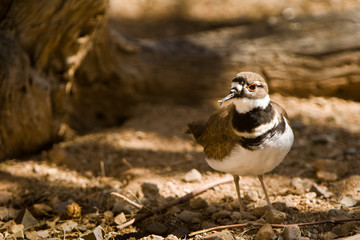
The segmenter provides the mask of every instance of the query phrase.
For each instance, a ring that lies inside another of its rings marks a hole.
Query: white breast
[[[284,158],[289,151],[293,143],[294,139],[293,132],[285,118],[286,125],[285,130],[282,135],[275,136],[270,140],[263,143],[262,148],[252,151],[243,148],[239,145],[234,148],[231,154],[221,161],[210,159],[206,159],[209,166],[216,170],[229,173],[235,175],[245,176],[248,175],[261,175],[267,173],[273,169],[282,162]]]

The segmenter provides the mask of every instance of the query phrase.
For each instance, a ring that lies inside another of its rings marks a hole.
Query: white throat
[[[245,113],[250,111],[255,108],[260,108],[264,109],[268,106],[270,102],[270,98],[269,95],[267,95],[263,98],[259,99],[249,99],[247,98],[233,99],[233,102],[235,105],[237,112],[241,113]]]

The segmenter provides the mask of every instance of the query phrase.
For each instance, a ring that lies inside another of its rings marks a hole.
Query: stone
[[[301,232],[299,226],[295,225],[294,226],[290,226],[286,227],[285,228],[283,232],[283,235],[286,240],[297,240],[301,238]]]
[[[156,184],[148,183],[143,183],[142,186],[141,186],[144,197],[150,200],[153,200],[159,197],[160,196],[159,189]]]
[[[235,240],[234,236],[227,230],[223,230],[225,231],[211,233],[204,236],[200,239],[207,240]]]
[[[193,212],[188,210],[186,210],[182,211],[179,215],[178,213],[177,217],[184,222],[189,223],[191,223],[193,218],[202,218],[202,214],[197,212]]]
[[[181,227],[180,227],[176,229],[172,232],[173,234],[174,235],[180,238],[181,238],[189,234],[190,232],[189,228],[188,228],[185,226]]]
[[[327,189],[318,185],[314,183],[314,185],[313,183],[310,189],[311,192],[315,192],[319,198],[319,196],[325,196],[323,197],[328,198],[332,196],[332,193],[327,191]]]
[[[315,199],[317,195],[315,192],[308,192],[307,194],[306,192],[304,196],[306,196],[304,197],[310,200]]]
[[[341,209],[331,209],[328,213],[328,217],[333,218],[333,219],[336,218],[341,219],[346,218],[350,218],[352,217],[351,214],[346,211],[347,210]]]
[[[38,203],[40,204],[35,204],[30,208],[30,212],[36,217],[42,217],[46,216],[50,214],[52,210],[52,207],[44,203]]]
[[[207,221],[203,221],[201,225],[202,229],[206,229],[211,228],[218,226],[218,225],[215,224],[215,223]]]
[[[19,211],[15,209],[11,208],[4,207],[0,207],[0,221],[5,220],[17,218],[15,217],[17,216]]]
[[[213,214],[212,215],[212,219],[215,220],[221,219],[223,218],[230,217],[232,213],[231,211],[226,210],[222,210],[217,212]]]
[[[316,174],[317,178],[321,181],[334,181],[338,179],[338,177],[336,173],[329,172],[320,170],[321,171],[317,171]]]
[[[155,235],[154,234],[141,238],[141,240],[161,240],[165,239],[161,236]]]
[[[120,225],[126,222],[126,217],[124,213],[122,211],[121,213],[117,215],[114,219],[114,222],[119,225]]]
[[[335,233],[336,235],[341,237],[346,236],[353,230],[356,228],[356,223],[354,222],[348,222],[341,225],[338,225],[332,228],[331,232]]]
[[[200,172],[199,171],[195,169],[191,169],[191,170],[187,172],[184,176],[183,180],[186,182],[197,182],[202,180],[202,176]]]
[[[261,227],[258,231],[255,236],[255,240],[270,240],[274,239],[276,235],[273,230],[270,224],[265,224],[265,225]]]
[[[254,216],[258,217],[262,217],[266,212],[268,208],[267,204],[266,206],[264,206],[256,207],[253,211]]]
[[[12,196],[12,193],[10,192],[4,191],[0,191],[0,205],[1,205],[5,204],[9,202]]]
[[[115,216],[114,215],[112,211],[105,211],[103,214],[104,218],[107,219],[111,219]]]
[[[29,209],[24,209],[20,211],[15,219],[15,221],[17,224],[21,224],[26,228],[33,226],[37,224],[37,221],[33,216],[28,210]]]
[[[99,226],[94,229],[94,230],[87,234],[85,234],[78,239],[80,240],[104,240],[105,238],[105,233],[104,229],[100,226]]]
[[[275,209],[274,210],[270,210],[266,212],[265,216],[265,220],[267,223],[276,224],[280,224],[284,222],[286,218],[286,214],[283,212],[279,211]]]
[[[331,232],[327,232],[323,237],[323,240],[334,240],[337,236],[335,233]]]
[[[162,235],[166,233],[168,229],[167,226],[159,222],[154,222],[150,224],[146,229],[149,233],[152,233],[158,235]]]
[[[251,202],[257,202],[259,200],[259,196],[258,192],[254,190],[249,190],[251,191],[246,191],[244,196],[244,200]]]
[[[47,230],[41,230],[43,231],[38,231],[37,234],[37,236],[44,239],[48,239],[50,235],[50,232]]]
[[[340,161],[336,161],[331,159],[318,159],[312,163],[312,167],[317,171],[317,177],[321,180],[333,181],[333,180],[343,176],[348,172],[348,168],[346,163]]]
[[[66,222],[60,225],[61,229],[65,232],[70,232],[78,226],[78,223],[70,220],[71,221],[66,221]]]
[[[167,240],[178,240],[178,237],[174,236],[176,235],[171,234],[169,235],[164,239]]]
[[[299,195],[303,194],[308,191],[311,186],[311,182],[300,178],[298,177],[296,177],[291,180],[292,187],[293,186],[295,188],[295,192],[294,193]]]
[[[357,200],[352,197],[353,196],[343,196],[340,200],[340,204],[347,207],[352,207],[356,205],[357,204]]]
[[[192,199],[189,204],[189,206],[193,209],[197,209],[206,208],[208,207],[208,203],[206,202],[207,201],[201,198],[194,198],[196,199]]]
[[[21,224],[15,224],[10,227],[10,231],[8,232],[15,234],[13,235],[17,238],[22,238],[23,240],[24,236],[24,226]]]

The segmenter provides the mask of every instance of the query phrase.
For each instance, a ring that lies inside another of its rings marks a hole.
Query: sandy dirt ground
[[[0,163],[0,239],[19,237],[30,239],[75,239],[81,236],[85,239],[100,229],[104,239],[197,239],[262,239],[260,226],[249,226],[209,232],[189,237],[190,232],[217,226],[249,222],[264,223],[263,215],[266,202],[259,182],[255,176],[241,177],[241,190],[247,215],[245,219],[240,219],[238,203],[233,183],[222,184],[212,188],[186,202],[173,206],[120,230],[120,225],[136,216],[139,212],[134,207],[113,197],[110,192],[117,192],[144,206],[148,211],[210,183],[229,176],[224,173],[216,172],[206,164],[202,150],[186,132],[187,122],[206,119],[218,106],[216,98],[207,103],[195,106],[179,105],[171,102],[140,104],[134,116],[122,126],[82,135],[71,134],[68,140],[57,144],[39,154],[18,159],[10,159]],[[287,109],[295,134],[295,143],[285,160],[275,169],[264,177],[271,199],[283,217],[279,222],[287,224],[360,217],[360,150],[360,103],[334,98],[313,97],[305,99],[275,95],[271,98]],[[326,224],[303,226],[291,233],[301,235],[302,239],[330,239],[354,235],[360,231],[358,222],[335,222]],[[273,227],[272,239],[292,239],[285,227]],[[22,217],[24,209],[30,210]]]

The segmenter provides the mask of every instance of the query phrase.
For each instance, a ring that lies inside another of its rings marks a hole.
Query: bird
[[[281,163],[292,147],[294,140],[294,134],[290,125],[287,114],[283,108],[278,104],[270,100],[268,84],[262,75],[252,72],[240,72],[232,79],[230,93],[219,102],[221,107],[210,116],[207,122],[202,121],[198,122],[192,122],[188,124],[188,130],[194,137],[197,143],[204,147],[205,159],[210,167],[218,171],[232,174],[239,203],[240,214],[244,216],[244,210],[240,193],[240,188],[239,184],[240,176],[257,176],[261,184],[269,210],[275,210],[269,198],[263,179],[264,174],[272,170]],[[225,102],[231,103],[223,106]]]

